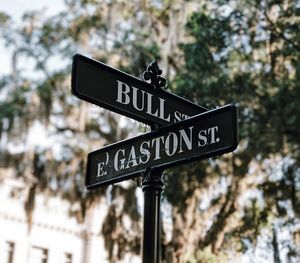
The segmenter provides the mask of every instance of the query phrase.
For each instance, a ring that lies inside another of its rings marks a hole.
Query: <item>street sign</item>
[[[183,120],[200,113],[206,112],[208,109],[193,103],[180,97],[159,88],[155,88],[151,84],[94,60],[78,54],[73,57],[72,82],[72,93],[81,99],[134,119],[150,125],[155,124],[162,126]]]
[[[236,106],[232,105],[228,105],[223,107],[203,113],[177,123],[165,126],[157,130],[126,140],[107,146],[99,150],[92,152],[88,155],[86,185],[88,189],[115,183],[139,176],[143,172],[148,168],[160,168],[164,169],[176,165],[210,157],[233,151],[237,146],[238,141],[237,134],[237,113]]]

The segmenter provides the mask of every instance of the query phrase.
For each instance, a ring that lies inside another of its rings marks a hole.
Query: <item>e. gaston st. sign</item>
[[[197,115],[188,119],[139,136],[110,145],[88,155],[86,184],[89,189],[96,187],[114,183],[138,176],[149,167],[154,168],[160,168],[164,169],[175,165],[209,157],[232,151],[237,147],[236,112],[236,106],[230,105],[221,108]]]
[[[72,92],[80,98],[150,125],[156,124],[164,127],[157,130],[126,140],[105,147],[88,155],[86,185],[90,189],[118,182],[139,176],[149,168],[159,168],[163,169],[180,164],[210,157],[233,151],[237,146],[237,111],[234,105],[225,106],[218,109],[209,111],[205,108],[190,102],[173,94],[160,89],[155,89],[151,84],[109,67],[104,64],[76,54],[73,61],[72,80]]]

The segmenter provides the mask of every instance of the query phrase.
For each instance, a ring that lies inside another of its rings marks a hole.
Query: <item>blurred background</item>
[[[5,1],[0,1],[0,263],[63,263],[140,262],[143,201],[142,190],[134,180],[90,191],[86,190],[84,184],[87,153],[108,144],[148,131],[148,127],[80,100],[71,94],[71,66],[73,54],[80,53],[136,76],[140,75],[151,61],[157,60],[168,82],[169,91],[211,109],[230,103],[238,103],[240,145],[234,153],[167,170],[164,175],[165,187],[162,204],[162,262],[201,262],[205,263],[224,262],[300,262],[300,139],[300,0],[229,1],[219,0],[202,1],[164,0],[143,1],[105,0]]]

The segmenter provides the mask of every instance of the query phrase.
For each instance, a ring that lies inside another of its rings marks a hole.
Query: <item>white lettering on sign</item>
[[[171,133],[170,132],[166,138],[165,143],[165,150],[167,155],[170,156],[174,155],[177,150],[178,146],[178,138],[176,134],[177,133],[172,132]],[[172,146],[171,148],[171,144],[170,142],[172,139]]]
[[[175,111],[174,114],[174,122],[180,122],[178,121],[184,120],[189,118],[191,117],[187,115],[179,112],[180,111]]]
[[[152,148],[154,145],[155,149],[155,155],[154,160],[156,160],[161,159],[160,152],[160,140],[161,142],[161,139],[164,144],[164,140],[165,140],[163,136],[161,136],[152,140]]]
[[[199,131],[198,136],[198,147],[203,147],[207,145],[216,143],[220,141],[220,138],[216,137],[216,132],[218,132],[218,126],[215,126],[213,127]]]
[[[116,101],[123,104],[129,104],[130,102],[130,98],[128,94],[130,92],[130,88],[127,84],[117,80],[118,82],[118,86],[117,99]]]
[[[105,163],[104,162],[100,162],[99,164],[98,162],[97,177],[98,177],[106,175],[105,167]]]
[[[183,148],[182,145],[183,147],[182,138],[188,150],[191,150],[192,148],[192,134],[193,126],[191,127],[189,127],[190,132],[190,136],[188,137],[184,129],[180,130],[179,129],[180,137],[180,148],[179,153],[183,152]]]
[[[149,141],[145,141],[141,143],[140,148],[140,152],[142,155],[139,160],[139,163],[142,164],[146,164],[150,159],[151,154],[149,150],[150,144],[150,142]],[[144,145],[148,146],[147,147],[146,149]],[[146,159],[143,158],[146,157]]]
[[[119,171],[119,169],[124,169],[125,158],[119,159],[119,155],[121,152],[124,158],[125,152],[125,150],[123,149],[119,149],[116,153],[114,159],[114,169],[117,171]]]
[[[99,177],[103,176],[107,174],[106,167],[107,163],[108,165],[109,159],[109,155],[106,151],[106,160],[105,162],[101,162],[97,164],[97,177]]]
[[[134,167],[138,165],[136,157],[136,154],[134,146],[131,147],[131,148],[127,162],[126,169],[131,168],[129,167]]]
[[[140,111],[143,111],[144,107],[145,97],[145,93],[144,91],[140,91],[141,95],[140,98],[141,96],[140,100],[141,100],[140,106],[139,108],[138,101],[138,89],[134,87],[132,87],[133,93],[133,104],[134,108]]]
[[[157,98],[153,96],[153,94],[147,92],[139,89],[133,86],[129,86],[129,85],[121,81],[117,80],[117,95],[116,102],[126,105],[132,105],[134,109],[138,111],[143,112],[142,111],[149,115],[159,118],[167,122],[171,122],[171,115],[166,113],[165,108],[165,100],[161,98]]]
[[[114,171],[117,172],[125,171],[142,165],[144,166],[148,163],[154,163],[162,159],[171,157],[180,154],[185,154],[191,151],[197,151],[197,149],[210,145],[218,143],[222,140],[218,137],[219,127],[217,126],[213,126],[199,131],[196,126],[190,126],[190,127],[176,131],[170,132],[165,135],[145,140],[135,144],[119,149],[110,154],[113,160],[109,161],[109,154],[106,152],[106,161],[104,161],[97,163],[97,178],[108,174],[107,164],[112,162]],[[197,130],[197,132],[193,131]]]
[[[164,120],[170,122],[170,113],[167,118],[165,115],[164,117],[165,113],[164,115],[165,104],[165,100],[161,98],[159,98],[160,106],[160,111],[159,118]]]

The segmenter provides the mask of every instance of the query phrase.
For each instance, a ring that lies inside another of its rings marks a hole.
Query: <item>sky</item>
[[[39,10],[44,10],[46,16],[50,16],[62,10],[64,6],[64,0],[53,0],[49,1],[43,0],[0,0],[0,12],[4,12],[11,16],[14,22],[21,25],[21,19],[23,14],[28,11]],[[0,75],[9,74],[11,67],[10,58],[11,54],[11,50],[7,49],[4,45],[4,41],[0,38]]]

